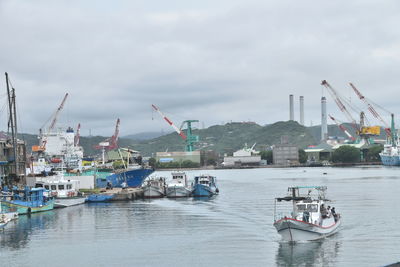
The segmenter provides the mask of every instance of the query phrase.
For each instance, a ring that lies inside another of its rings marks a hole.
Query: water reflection
[[[276,265],[279,266],[329,266],[333,264],[336,260],[336,259],[340,245],[339,242],[331,240],[324,240],[320,241],[299,243],[281,242],[279,245],[278,251],[276,257]]]
[[[8,247],[14,249],[18,249],[26,247],[30,240],[30,236],[35,232],[41,231],[46,229],[50,227],[54,224],[57,219],[57,213],[54,211],[48,211],[48,212],[32,214],[33,215],[24,215],[20,216],[17,220],[10,222],[6,227],[3,233],[0,233],[0,248]]]

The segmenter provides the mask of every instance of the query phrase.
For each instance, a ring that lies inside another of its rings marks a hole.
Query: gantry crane
[[[391,136],[391,132],[389,124],[383,119],[373,106],[371,101],[370,101],[351,83],[349,83],[352,88],[356,94],[359,98],[359,99],[363,101],[367,107],[367,108],[372,115],[377,119],[382,122],[385,127],[385,131],[387,135],[387,136]],[[387,112],[391,114],[393,113]],[[377,106],[376,103],[375,105]]]
[[[197,122],[199,121],[197,120],[187,120],[183,121],[180,128],[179,128],[167,117],[162,113],[158,107],[153,104],[152,103],[152,108],[159,113],[162,118],[178,133],[185,142],[186,143],[185,147],[185,151],[189,152],[194,151],[194,143],[198,142],[199,140],[199,136],[195,135],[193,135],[192,128],[192,123]],[[185,126],[186,124],[186,133],[182,130]]]
[[[343,103],[344,100],[346,102],[330,84],[325,80],[323,80],[321,84],[327,88],[329,93],[332,97],[339,108],[345,115],[350,121],[352,126],[356,131],[360,131],[360,129],[358,125],[357,124],[356,120],[355,120],[350,112]]]

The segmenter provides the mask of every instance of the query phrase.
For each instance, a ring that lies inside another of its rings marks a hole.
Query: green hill
[[[231,153],[243,147],[246,142],[250,146],[256,143],[255,149],[260,150],[265,149],[275,144],[280,144],[281,140],[281,136],[287,136],[289,143],[298,145],[299,147],[304,148],[310,145],[317,143],[306,127],[299,125],[297,122],[291,121],[285,122],[278,122],[264,127],[254,123],[228,123],[224,125],[218,125],[212,126],[206,129],[198,130],[194,130],[194,134],[199,135],[200,141],[196,146],[196,149],[214,150],[218,153]],[[144,156],[149,156],[158,151],[183,151],[185,143],[175,132],[167,135],[147,141],[137,143],[133,145],[135,149],[141,151]]]

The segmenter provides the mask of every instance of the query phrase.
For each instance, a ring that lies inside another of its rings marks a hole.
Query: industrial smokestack
[[[323,97],[321,99],[321,140],[324,141],[328,139],[328,135],[327,120],[327,114],[326,103],[326,99],[327,98]]]
[[[290,109],[290,120],[293,121],[294,121],[294,101],[292,93],[290,96],[289,94]]]
[[[304,96],[300,96],[299,98],[300,104],[300,124],[303,125],[304,125]]]

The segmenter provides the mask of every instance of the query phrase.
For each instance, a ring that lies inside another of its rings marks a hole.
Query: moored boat
[[[150,178],[146,180],[142,187],[143,191],[143,194],[145,198],[161,198],[165,196],[166,192],[166,187],[165,178],[161,177],[150,177]]]
[[[336,213],[335,208],[325,207],[326,203],[330,200],[325,199],[326,187],[324,186],[300,186],[296,187],[289,187],[288,191],[291,195],[275,199],[275,205],[274,226],[285,241],[290,241],[294,242],[299,241],[308,241],[321,239],[334,234],[337,232],[341,223],[341,215]],[[291,201],[293,206],[293,211],[288,215],[276,215],[276,207],[277,201]],[[305,190],[309,193],[304,194],[300,194],[300,190]],[[311,195],[316,191],[316,196]]]
[[[87,198],[80,195],[78,189],[79,191],[79,181],[75,180],[68,180],[60,179],[58,180],[38,181],[35,185],[36,188],[44,188],[50,191],[50,195],[55,197],[55,201],[54,206],[56,208],[62,208],[70,206],[83,204]]]
[[[198,197],[209,197],[215,195],[219,193],[219,190],[216,183],[216,176],[206,175],[195,176],[194,183],[192,193],[193,196]]]
[[[52,210],[54,207],[54,198],[50,196],[45,196],[46,189],[42,188],[35,188],[29,189],[27,186],[24,190],[14,189],[10,192],[4,191],[1,200],[1,207],[4,212],[16,212],[20,215],[23,214],[27,214],[45,211]]]
[[[166,196],[170,198],[187,197],[191,195],[192,191],[191,187],[188,184],[187,177],[186,173],[182,172],[173,172],[172,175],[172,180],[171,180],[167,183],[166,192]]]

